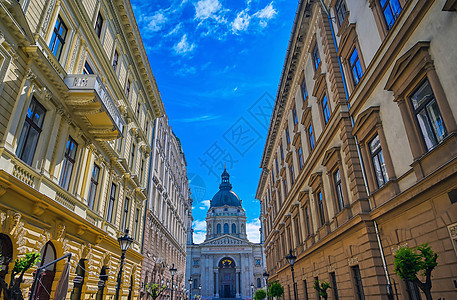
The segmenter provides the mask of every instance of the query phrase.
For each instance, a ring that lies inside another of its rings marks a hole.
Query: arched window
[[[48,300],[50,297],[48,291],[52,290],[52,285],[54,280],[56,269],[56,265],[54,264],[47,267],[40,275],[40,279],[41,284],[37,287],[35,295],[33,300],[40,299]],[[41,252],[41,256],[40,267],[44,266],[46,264],[55,260],[56,258],[56,253],[55,248],[52,242],[48,241],[43,247],[40,252]]]
[[[224,234],[228,234],[229,232],[229,227],[228,223],[225,223],[224,226]]]
[[[221,234],[221,224],[217,224],[217,234]]]
[[[261,288],[261,279],[259,278],[257,278],[257,288]]]
[[[232,226],[232,233],[235,234],[236,234],[236,224],[233,223]]]

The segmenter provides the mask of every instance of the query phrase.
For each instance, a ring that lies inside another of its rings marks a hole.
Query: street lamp
[[[174,276],[177,270],[174,266],[174,263],[171,268],[169,270],[171,274],[172,278],[172,286],[171,295],[171,299],[173,299],[174,282]]]
[[[294,299],[297,300],[296,295],[296,289],[294,275],[294,265],[297,257],[293,255],[292,250],[290,250],[289,255],[286,256],[286,258],[288,261],[291,267],[292,277],[293,281],[294,295]]]
[[[192,288],[193,280],[191,276],[189,280],[188,279],[189,285],[189,298],[192,299]]]
[[[118,238],[118,240],[120,247],[121,251],[121,255],[120,268],[118,274],[116,290],[116,295],[115,299],[118,300],[119,298],[119,294],[121,285],[123,268],[125,258],[125,254],[131,245],[133,241],[133,240],[128,234],[129,230],[125,228],[125,235]]]
[[[251,290],[251,296],[253,299],[254,295],[254,284],[252,283],[250,284]]]
[[[267,300],[269,299],[268,296],[268,290],[269,288],[268,283],[268,279],[269,275],[266,271],[265,273],[264,271],[263,276],[265,280],[266,288],[266,296]]]

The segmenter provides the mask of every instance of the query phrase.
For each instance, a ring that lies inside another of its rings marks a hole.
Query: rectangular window
[[[309,212],[309,208],[307,205],[305,208],[305,216],[306,226],[307,234],[307,238],[311,236],[310,216]]]
[[[113,60],[112,65],[114,71],[116,72],[118,64],[119,55],[117,50],[116,49],[113,56]]]
[[[355,85],[356,87],[363,75],[363,73],[360,60],[358,56],[357,48],[355,48],[350,56],[349,61],[352,76],[354,87]]]
[[[359,266],[353,266],[352,268],[351,266],[352,273],[354,280],[355,286],[356,296],[358,300],[365,300],[361,275],[360,271]]]
[[[324,123],[327,124],[330,119],[331,113],[330,115],[330,110],[328,102],[327,96],[325,93],[322,99],[322,108],[324,120]]]
[[[341,26],[343,22],[348,11],[345,1],[346,0],[338,0],[335,6],[335,12],[338,23],[338,26]]]
[[[138,232],[139,226],[140,210],[138,207],[136,210],[135,217],[135,221],[133,237],[135,239],[137,239]]]
[[[316,42],[312,51],[312,56],[314,69],[315,71],[317,70],[319,66],[321,61],[317,45],[317,42]]]
[[[317,297],[318,300],[321,300],[321,297],[319,293],[317,292],[319,291],[316,291]],[[319,281],[319,278],[318,277],[314,277],[314,282]]]
[[[296,106],[294,105],[292,110],[292,114],[293,118],[294,126],[296,126],[298,122],[297,112],[296,110]]]
[[[133,171],[135,163],[135,157],[136,147],[135,143],[132,143],[131,153],[130,158],[130,166],[129,166],[131,170],[132,171]]]
[[[199,260],[198,259],[194,259],[193,261],[193,265],[196,266],[200,265],[199,264]]]
[[[261,259],[255,259],[255,265],[260,266],[261,264]]]
[[[303,79],[300,86],[301,88],[302,93],[303,97],[303,101],[307,101],[306,100],[308,97],[308,93],[307,91],[305,78],[303,78]]]
[[[89,63],[86,60],[83,70],[83,74],[85,75],[90,74],[94,74],[94,73]]]
[[[126,230],[128,225],[129,209],[130,199],[126,197],[125,199],[123,212],[122,217],[122,231],[124,231]]]
[[[32,97],[32,99],[28,109],[23,128],[22,129],[17,148],[16,153],[19,159],[23,160],[26,164],[31,165],[42,129],[43,124],[46,112],[45,108],[37,101],[35,97]]]
[[[100,38],[103,25],[103,18],[100,12],[99,12],[97,16],[97,19],[95,25],[95,29],[96,35]]]
[[[335,191],[337,199],[338,210],[341,211],[344,207],[344,201],[342,187],[341,178],[340,173],[338,168],[333,174],[333,178],[335,187]]]
[[[297,216],[295,219],[295,230],[298,243],[299,244],[303,243],[302,242],[300,231],[300,227],[298,215]]]
[[[322,227],[325,223],[324,207],[323,200],[322,192],[320,191],[319,190],[316,194],[318,207],[318,211],[320,223],[320,224]]]
[[[281,143],[280,148],[281,161],[284,161],[284,156],[283,147]]]
[[[314,150],[313,149],[315,146],[315,142],[314,137],[312,124],[311,126],[310,124],[307,131],[310,145],[310,150]]]
[[[290,137],[289,133],[288,124],[285,129],[286,134],[286,138],[287,144],[290,144]]]
[[[288,190],[287,179],[284,179],[284,190],[285,198],[287,198],[288,194]]]
[[[140,182],[142,183],[144,180],[144,170],[145,160],[143,159],[141,159],[140,170]]]
[[[141,102],[139,101],[138,100],[136,113],[138,120],[139,120],[141,108]]]
[[[386,24],[388,30],[390,30],[398,17],[402,9],[399,0],[380,0],[380,4]]]
[[[377,135],[370,141],[369,145],[370,153],[372,162],[374,169],[376,180],[379,188],[383,187],[386,183],[388,181],[388,177],[382,150],[380,140],[378,135]]]
[[[412,95],[411,100],[418,123],[422,133],[423,138],[428,149],[430,150],[442,141],[446,135],[446,131],[442,117],[432,89],[428,80],[426,79]]]
[[[303,280],[303,286],[305,299],[303,300],[309,300],[308,293],[307,284],[306,280]]]
[[[131,84],[130,79],[127,80],[126,91],[125,91],[126,93],[126,98],[129,99]]]
[[[277,174],[279,174],[279,166],[277,157],[276,156],[275,161]]]
[[[106,220],[111,223],[112,221],[113,212],[115,203],[117,186],[116,184],[112,183],[108,203],[108,207],[106,216]]]
[[[76,157],[77,147],[78,146],[71,136],[70,136],[67,142],[63,162],[62,161],[63,166],[60,181],[60,185],[66,190],[68,190],[70,183],[71,179],[72,171],[74,167]]]
[[[333,295],[334,295],[333,299],[338,300],[339,298],[337,286],[337,284],[335,272],[331,272],[333,273],[330,273],[331,281],[331,286],[333,291]]]
[[[304,165],[303,160],[302,149],[300,145],[297,152],[299,164],[300,168],[300,170],[302,169]]]
[[[120,152],[121,152],[122,148],[122,138],[121,138],[117,140],[117,151]]]
[[[294,172],[293,165],[291,165],[289,169],[290,171],[291,185],[295,184],[294,183]]]
[[[99,181],[100,167],[94,163],[93,170],[91,177],[89,192],[88,199],[88,206],[92,211],[94,208],[95,199],[97,191],[97,190],[99,183]]]
[[[55,26],[53,30],[52,36],[50,42],[49,47],[52,53],[53,53],[57,60],[60,60],[61,55],[63,47],[64,46],[67,33],[67,27],[63,21],[60,15],[57,18]]]

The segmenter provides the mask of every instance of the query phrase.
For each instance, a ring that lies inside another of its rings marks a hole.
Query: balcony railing
[[[117,108],[114,101],[98,75],[88,74],[70,74],[65,78],[65,82],[70,91],[70,96],[66,102],[75,110],[71,111],[76,115],[82,118],[84,123],[88,126],[89,131],[95,138],[107,140],[117,139],[123,135],[124,125],[124,121],[121,114]]]

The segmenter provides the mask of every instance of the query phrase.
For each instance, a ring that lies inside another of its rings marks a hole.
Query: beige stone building
[[[457,127],[457,75],[455,64],[457,57],[455,33],[457,26],[457,2],[449,0],[375,0],[363,1],[349,0],[317,1],[303,0],[299,2],[261,164],[263,170],[256,196],[262,202],[267,266],[270,282],[278,279],[285,287],[285,299],[294,299],[291,269],[285,257],[291,249],[297,257],[295,267],[296,299],[319,299],[313,287],[316,278],[330,283],[329,299],[425,299],[424,294],[411,282],[402,280],[394,271],[393,261],[396,249],[405,245],[412,247],[428,242],[438,255],[438,264],[432,278],[434,299],[455,299],[457,292]]]
[[[117,238],[128,228],[134,241],[127,253],[122,280],[121,299],[132,299],[139,294],[141,272],[143,227],[154,119],[163,114],[164,110],[129,1],[8,0],[0,2],[0,211],[1,219],[0,248],[2,268],[12,267],[16,258],[30,251],[42,252],[41,265],[67,253],[72,253],[69,295],[74,299],[101,299],[113,297],[121,253]],[[62,261],[44,271],[38,290],[39,300],[52,297],[64,263]],[[22,286],[25,297],[32,281],[31,269]]]
[[[188,211],[190,207],[190,199],[189,184],[187,176],[187,164],[180,140],[173,131],[168,121],[168,116],[164,115],[155,120],[151,155],[152,163],[149,186],[149,195],[147,208],[143,252],[144,256],[142,274],[142,280],[145,288],[147,283],[157,283],[167,285],[168,289],[164,292],[164,296],[171,296],[171,291],[173,287],[173,298],[180,299],[184,296],[186,251],[186,236],[188,225]],[[173,266],[176,270],[172,279],[170,271]]]

